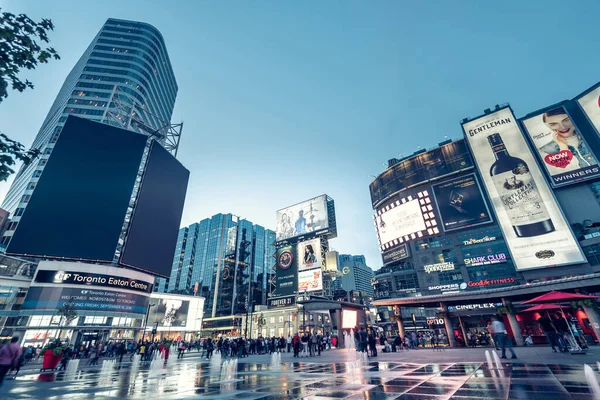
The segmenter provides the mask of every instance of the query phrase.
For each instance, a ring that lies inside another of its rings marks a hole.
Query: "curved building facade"
[[[31,147],[40,150],[41,156],[19,171],[1,206],[12,214],[12,220],[2,241],[4,247],[10,240],[11,232],[15,229],[28,203],[66,120],[69,115],[75,115],[79,117],[114,125],[151,136],[165,147],[178,88],[164,40],[160,32],[149,24],[137,22],[109,18],[67,77],[37,135]]]

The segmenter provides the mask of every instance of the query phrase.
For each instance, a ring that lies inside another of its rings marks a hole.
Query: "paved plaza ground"
[[[288,353],[283,353],[280,368],[272,368],[270,355],[256,355],[238,360],[237,373],[224,375],[220,367],[200,358],[198,353],[187,353],[183,360],[171,359],[162,369],[151,371],[148,365],[132,366],[127,357],[121,369],[102,371],[100,367],[86,367],[87,360],[82,361],[80,370],[72,375],[59,372],[40,373],[38,364],[27,364],[16,380],[6,380],[0,391],[0,399],[100,399],[117,398],[178,399],[192,398],[262,400],[297,399],[413,399],[431,400],[452,399],[529,399],[560,400],[564,399],[587,400],[593,399],[583,372],[584,362],[593,367],[596,379],[600,379],[596,362],[600,360],[600,346],[593,348],[584,355],[553,353],[548,347],[517,348],[518,360],[502,360],[501,368],[489,368],[485,355],[485,349],[448,349],[441,351],[422,349],[405,352],[383,354],[360,363],[353,350],[329,350],[316,357],[294,358]]]

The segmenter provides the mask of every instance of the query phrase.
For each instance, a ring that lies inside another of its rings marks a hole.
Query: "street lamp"
[[[156,304],[150,304],[148,307],[147,312],[145,318],[143,332],[142,343],[144,342],[145,338],[145,333],[147,326],[148,319],[150,310],[150,308],[156,306]]]

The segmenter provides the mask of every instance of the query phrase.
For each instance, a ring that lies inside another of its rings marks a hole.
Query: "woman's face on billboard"
[[[563,137],[569,137],[575,135],[574,127],[571,121],[569,116],[566,114],[557,114],[559,115],[546,116],[545,124],[553,131],[559,135]]]

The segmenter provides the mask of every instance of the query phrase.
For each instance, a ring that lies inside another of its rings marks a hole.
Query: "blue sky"
[[[65,77],[108,17],[150,22],[163,33],[179,86],[173,121],[185,123],[178,157],[191,172],[182,225],[187,225],[220,212],[229,212],[274,229],[276,210],[326,192],[335,200],[339,235],[330,245],[341,253],[366,254],[368,265],[377,270],[381,263],[373,225],[368,185],[389,158],[434,146],[446,137],[455,138],[462,136],[459,121],[495,104],[510,102],[518,116],[573,96],[600,80],[597,17],[600,13],[599,1],[486,1],[220,1],[62,1],[0,0],[2,10],[52,19],[57,27],[50,37],[62,59],[21,74],[35,83],[36,89],[21,94],[13,92],[0,106],[0,131],[30,146]],[[10,183],[1,183],[0,198],[4,196]]]

